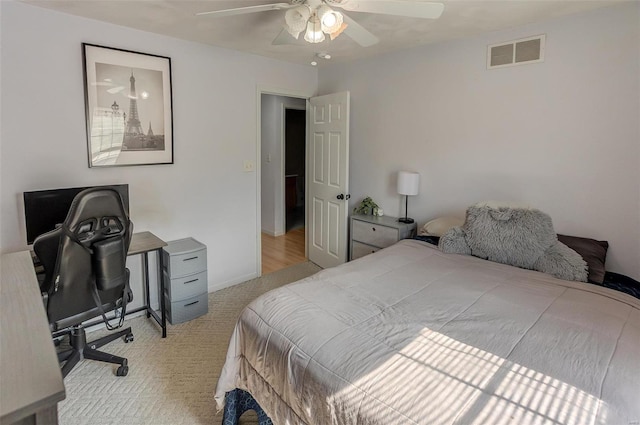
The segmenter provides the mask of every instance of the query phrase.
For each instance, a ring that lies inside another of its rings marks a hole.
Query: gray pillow
[[[539,257],[557,240],[550,217],[538,210],[527,208],[495,207],[482,204],[478,206],[473,206],[467,209],[466,221],[463,226],[467,241],[472,251],[472,255],[487,259],[491,261],[512,265],[523,268],[532,269]]]
[[[440,239],[439,246],[445,252],[472,255],[492,261],[544,272],[565,280],[587,281],[587,264],[578,253],[558,241],[550,216],[540,210],[524,207],[503,206],[493,203],[480,203],[468,208],[464,225],[450,229]]]

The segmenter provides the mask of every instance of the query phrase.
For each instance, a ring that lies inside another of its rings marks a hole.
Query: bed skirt
[[[252,397],[250,393],[240,389],[235,389],[235,390],[227,392],[225,396],[225,404],[222,425],[237,425],[242,414],[249,410],[253,410],[257,413],[258,421],[258,425],[273,425],[272,421],[266,414],[259,405],[256,400]]]

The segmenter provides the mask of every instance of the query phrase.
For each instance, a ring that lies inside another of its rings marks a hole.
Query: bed
[[[557,279],[540,272],[526,270],[469,256],[443,253],[435,246],[416,240],[406,240],[386,249],[278,289],[257,298],[243,312],[234,330],[215,396],[219,410],[224,407],[225,395],[245,391],[275,424],[362,425],[423,424],[640,424],[640,299],[608,288]]]

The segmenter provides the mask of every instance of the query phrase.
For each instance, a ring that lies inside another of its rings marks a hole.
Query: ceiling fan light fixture
[[[325,41],[325,36],[322,30],[320,22],[317,16],[314,15],[308,20],[306,32],[304,38],[306,42],[313,43],[319,43]]]
[[[300,32],[304,31],[307,26],[307,22],[311,16],[311,13],[308,7],[304,5],[300,5],[300,6],[287,10],[285,14],[285,20],[287,27],[287,31],[293,36],[297,39]]]
[[[333,40],[339,36],[348,26],[348,24],[344,23],[337,29],[337,30],[329,34],[330,35],[330,39]]]
[[[342,26],[343,22],[343,18],[342,14],[338,12],[333,10],[325,4],[323,4],[317,8],[317,15],[321,21],[322,31],[328,34],[332,34]]]
[[[285,28],[290,35],[297,40],[298,39],[301,32],[293,31],[288,27],[286,25]]]

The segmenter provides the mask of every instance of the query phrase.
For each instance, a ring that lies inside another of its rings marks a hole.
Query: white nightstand
[[[400,240],[413,237],[415,235],[417,226],[415,222],[409,224],[398,222],[398,217],[384,216],[380,217],[369,215],[351,215],[350,240],[350,261],[359,258],[394,244]]]

